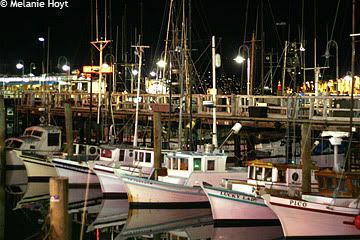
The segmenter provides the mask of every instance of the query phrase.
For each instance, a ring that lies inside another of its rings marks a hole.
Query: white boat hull
[[[58,158],[54,158],[53,157],[52,162],[56,170],[58,176],[65,177],[69,178],[69,184],[72,185],[78,185],[95,184],[99,184],[99,180],[95,173],[90,169],[88,165],[89,164],[88,162],[74,161],[63,159]]]
[[[208,200],[203,190],[199,187],[195,187],[183,186],[175,184],[165,183],[137,177],[127,176],[121,176],[122,179],[126,186],[128,190],[128,201],[133,205],[147,205],[151,206],[152,204],[175,205],[180,205],[189,204],[193,207],[197,205],[208,205]]]
[[[102,191],[105,197],[108,196],[121,195],[125,195],[127,194],[127,190],[125,185],[120,178],[116,176],[114,172],[114,168],[111,166],[107,166],[104,164],[100,164],[96,163],[93,168],[93,170],[97,176],[100,182]]]
[[[210,202],[211,206],[213,219],[216,221],[244,221],[248,222],[250,219],[253,223],[262,224],[279,224],[278,219],[271,209],[266,206],[263,199],[261,198],[223,188],[219,188],[207,186],[204,185],[203,188]]]
[[[20,155],[20,157],[23,161],[26,168],[27,174],[29,181],[43,181],[48,182],[49,178],[52,177],[56,177],[57,175],[56,171],[54,167],[51,162],[50,162],[46,159],[33,158],[26,156]]]
[[[330,236],[335,236],[339,237],[352,236],[360,237],[360,230],[355,227],[354,222],[355,216],[360,215],[360,209],[333,206],[326,204],[315,203],[304,201],[285,198],[274,197],[267,194],[264,196],[265,202],[276,214],[280,220],[285,237],[307,237]]]

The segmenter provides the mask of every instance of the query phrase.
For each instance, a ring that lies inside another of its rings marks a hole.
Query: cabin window
[[[188,160],[184,158],[181,158],[180,161],[180,170],[188,170]]]
[[[341,179],[337,178],[336,180],[336,184],[337,188],[339,191],[340,192],[345,192],[345,193],[349,192],[349,189],[347,188],[346,181],[343,179]]]
[[[353,189],[360,189],[360,179],[353,179],[352,181]]]
[[[151,163],[151,153],[146,153],[145,158],[145,162],[150,163]]]
[[[26,130],[24,133],[24,135],[31,135],[32,131],[33,130]]]
[[[133,151],[130,150],[129,153],[129,157],[133,157]]]
[[[34,145],[30,145],[30,149],[35,149],[35,146]]]
[[[194,171],[201,171],[201,158],[194,158],[194,165],[193,168],[194,166]]]
[[[43,132],[34,130],[32,134],[34,136],[41,137]],[[50,134],[50,133],[49,132],[49,134]]]
[[[48,133],[48,146],[59,146],[60,144],[60,134],[58,133]]]
[[[215,160],[208,160],[207,163],[207,170],[212,171],[216,170],[215,169]]]
[[[139,155],[139,161],[142,161],[140,162],[144,161],[144,152],[140,152]]]
[[[286,174],[285,170],[279,170],[278,173],[278,182],[280,182],[285,183],[286,181]]]
[[[138,161],[138,152],[135,152],[135,159],[134,157],[135,161]]]
[[[333,181],[333,177],[326,177],[326,182],[328,190],[332,191],[332,190],[336,189],[334,187]]]
[[[318,181],[319,189],[324,189],[326,187],[325,182],[323,177],[318,177]]]
[[[263,180],[267,181],[271,181],[272,179],[272,169],[270,168],[265,168],[265,179]]]
[[[15,141],[9,141],[5,144],[7,144],[7,147],[12,148],[20,148],[22,144],[22,142],[14,140]]]
[[[262,177],[262,168],[257,167],[256,170],[256,180],[263,180]]]
[[[119,161],[124,161],[125,151],[126,150],[120,150],[119,155]]]
[[[176,158],[172,158],[172,169],[174,170],[178,170],[178,159]]]
[[[253,178],[254,174],[254,169],[256,169],[252,166],[250,166],[249,169],[249,174],[248,178],[250,179],[254,179],[254,176]]]

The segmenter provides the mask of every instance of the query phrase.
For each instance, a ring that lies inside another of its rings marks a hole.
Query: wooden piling
[[[63,240],[70,239],[69,233],[68,212],[68,178],[60,177],[52,177],[49,182],[50,198],[50,207],[49,211],[50,215],[50,231],[49,240],[57,240],[61,239]]]
[[[5,142],[5,110],[4,100],[3,96],[0,96],[0,239],[5,239],[5,216],[6,204],[5,187],[6,163]]]
[[[156,170],[160,169],[161,153],[161,135],[162,131],[161,120],[161,113],[159,112],[154,112],[153,115],[153,123],[154,141],[154,166]]]
[[[302,124],[301,127],[301,150],[302,170],[302,192],[311,192],[311,171],[312,167],[311,154],[311,125],[309,124]]]
[[[66,134],[67,150],[68,156],[73,156],[73,130],[72,115],[71,106],[69,102],[67,102],[64,104],[65,112],[65,120]]]

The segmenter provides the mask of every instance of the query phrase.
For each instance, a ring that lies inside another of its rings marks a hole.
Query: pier
[[[302,96],[296,95],[280,96],[216,95],[216,103],[217,125],[222,126],[230,125],[234,122],[240,121],[243,126],[271,128],[278,127],[287,128],[291,124],[311,123],[313,129],[326,129],[347,130],[350,119],[350,96]],[[130,118],[135,112],[137,95],[117,92],[102,94],[101,98],[96,94],[92,94],[80,92],[19,92],[5,95],[9,99],[14,99],[17,111],[23,114],[30,113],[34,115],[42,115],[45,108],[52,116],[64,116],[64,102],[70,102],[74,116],[81,118],[86,118],[90,116],[90,111],[95,116],[99,99],[102,99],[101,107],[102,115],[109,115],[111,110],[115,120]],[[170,101],[170,96],[166,94],[140,94],[139,115],[141,120],[151,119],[154,109],[163,113],[163,121],[178,121],[180,95],[172,95]],[[206,123],[212,123],[212,109],[204,105],[204,101],[210,101],[213,95],[192,94],[192,117]],[[356,126],[360,124],[360,96],[354,96],[353,123]],[[185,120],[190,115],[189,111],[184,111],[183,116]]]

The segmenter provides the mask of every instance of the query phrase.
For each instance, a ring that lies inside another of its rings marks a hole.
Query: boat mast
[[[351,90],[350,111],[350,119],[349,121],[350,133],[349,150],[346,157],[348,170],[352,169],[351,168],[351,160],[350,162],[351,156],[351,142],[353,134],[352,135],[353,129],[353,114],[354,102],[354,98],[353,94],[354,94],[355,73],[355,53],[356,55],[355,48],[355,35],[356,37],[355,30],[355,14],[356,0],[352,0],[352,28],[351,41],[352,45],[351,66],[351,73],[352,77],[351,84]]]
[[[213,122],[212,143],[216,149],[218,147],[217,136],[216,116],[216,96],[217,92],[216,85],[216,60],[215,41],[215,36],[212,36],[212,74],[213,86],[212,91],[213,109]]]
[[[138,53],[139,59],[139,66],[137,84],[137,90],[136,107],[135,122],[134,135],[133,146],[136,147],[137,147],[138,135],[137,137],[138,127],[138,118],[139,106],[140,90],[141,76],[142,60],[142,56],[144,49],[145,48],[149,48],[149,46],[137,45],[132,45],[136,50],[137,55]]]

